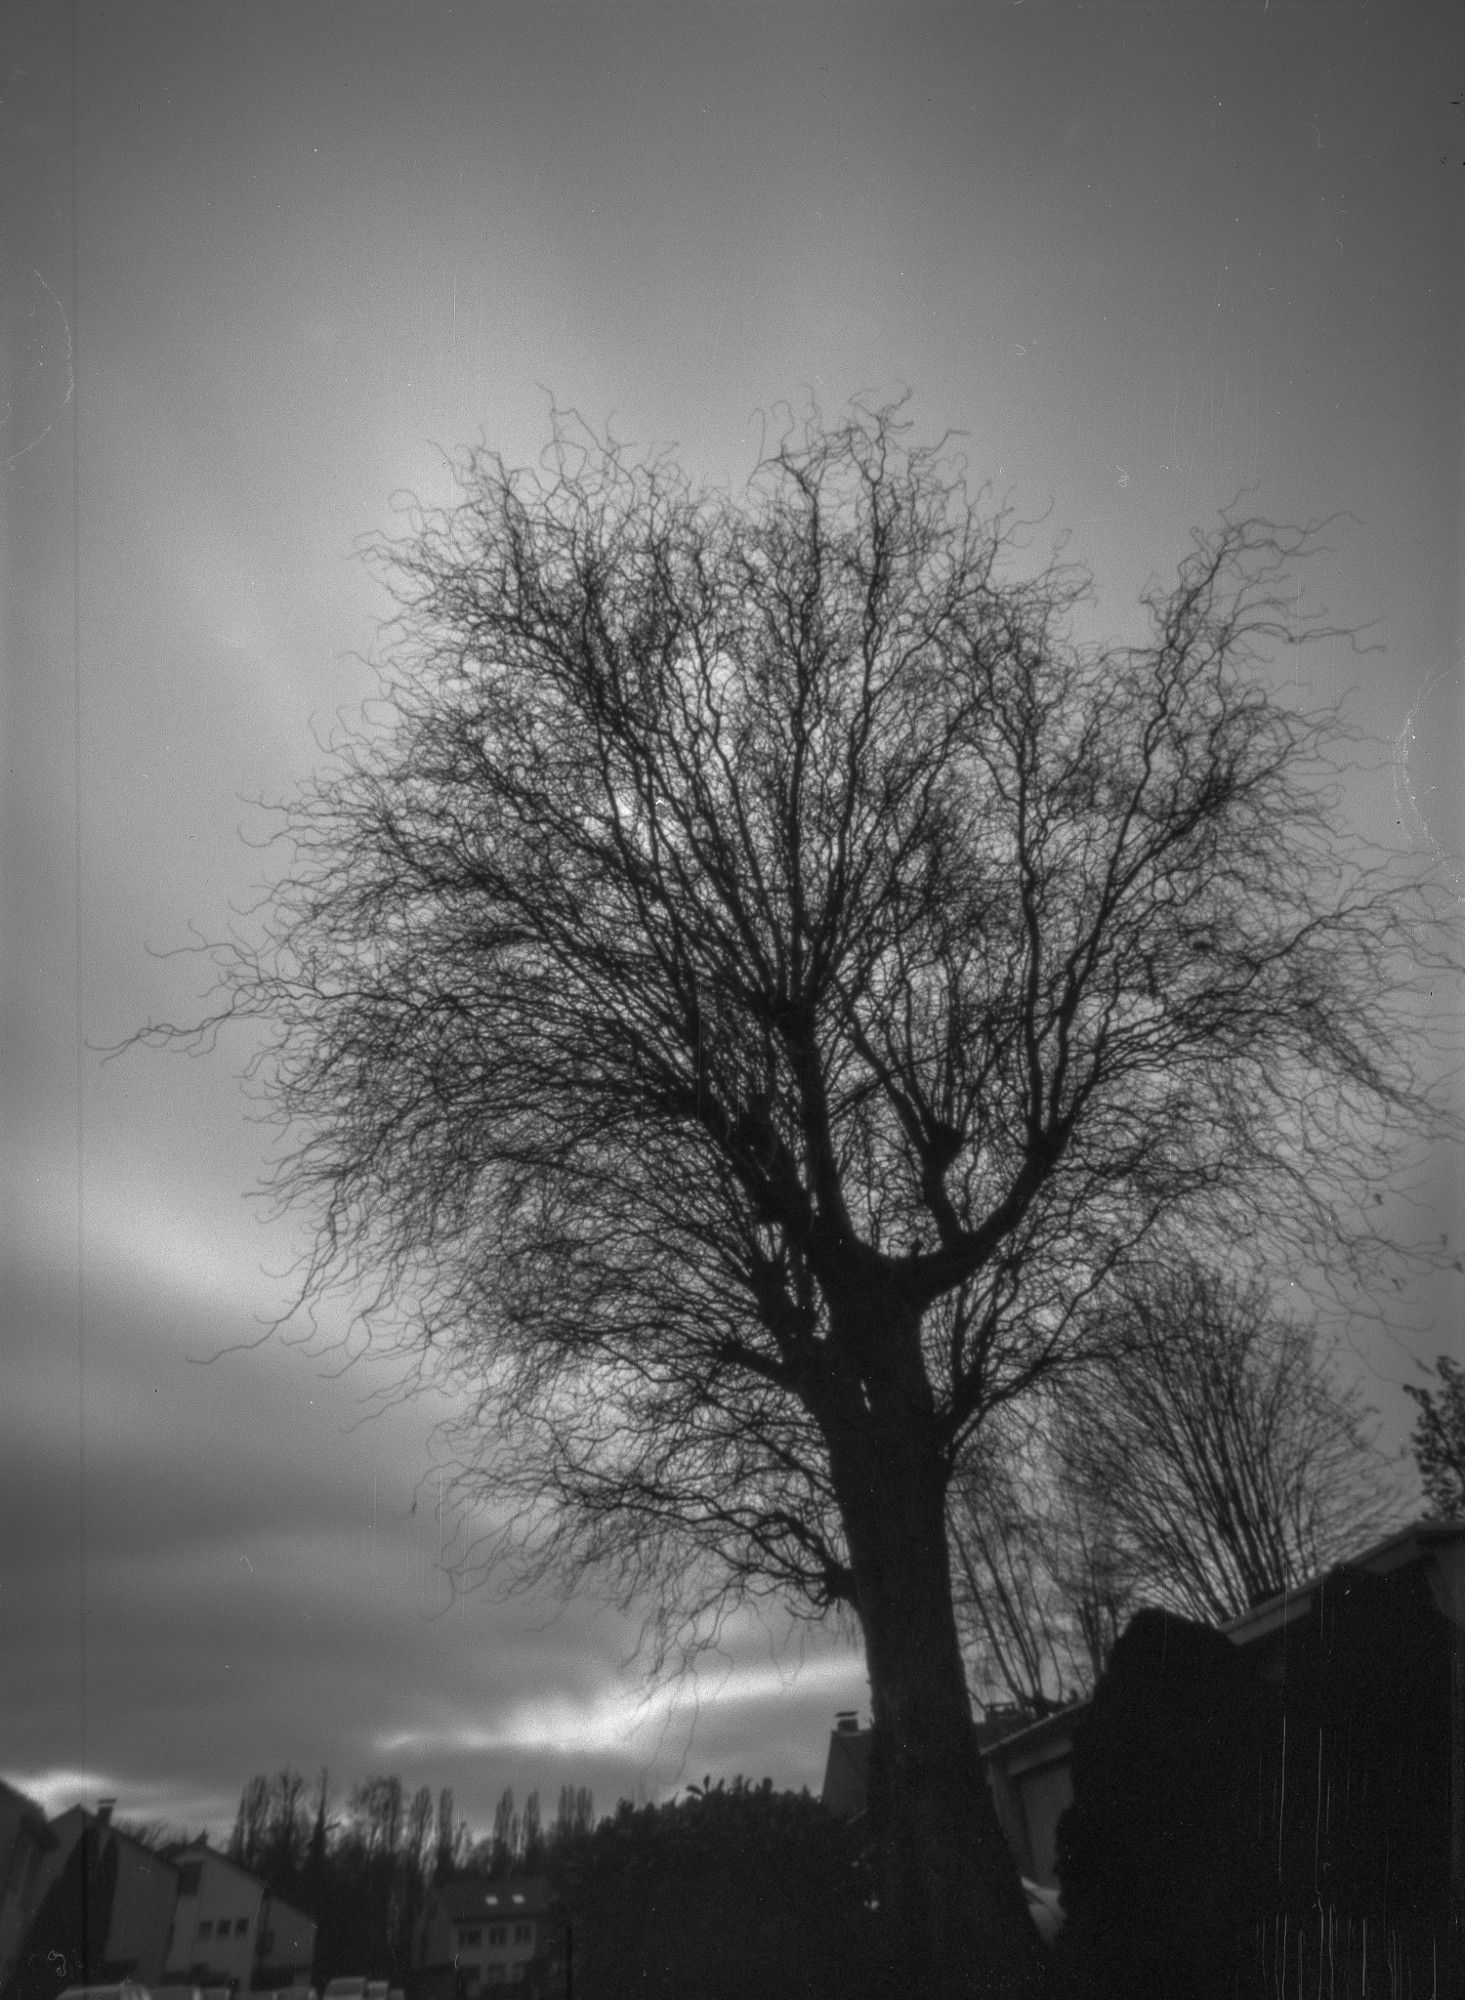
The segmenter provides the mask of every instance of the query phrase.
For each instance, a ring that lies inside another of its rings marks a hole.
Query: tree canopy
[[[1215,1243],[1269,1232],[1301,1263],[1355,1268],[1374,1242],[1364,1196],[1391,1171],[1385,1138],[1423,1113],[1410,989],[1432,962],[1427,898],[1368,872],[1341,831],[1330,721],[1288,708],[1262,670],[1268,653],[1328,629],[1300,614],[1293,571],[1314,537],[1228,517],[1145,595],[1146,637],[1108,645],[1083,638],[1088,579],[1058,562],[1023,572],[1020,524],[983,507],[939,453],[917,447],[891,410],[790,430],[740,493],[695,487],[668,455],[639,458],[562,425],[538,473],[473,450],[457,463],[461,499],[378,552],[398,605],[379,698],[285,811],[286,860],[256,927],[222,951],[219,1021],[246,1014],[270,1024],[255,1073],[286,1130],[274,1190],[316,1223],[304,1297],[346,1280],[462,1393],[464,1469],[498,1507],[490,1552],[576,1578],[592,1568],[656,1611],[668,1643],[758,1590],[813,1612],[848,1607],[865,1634],[891,1864],[887,1902],[903,1911],[931,1993],[961,1993],[1027,1954],[1026,1921],[975,1763],[946,1565],[945,1487],[985,1421],[1088,1353],[1095,1306],[1162,1223]]]

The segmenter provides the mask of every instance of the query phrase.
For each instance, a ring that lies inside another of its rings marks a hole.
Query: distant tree
[[[536,1872],[543,1860],[545,1844],[541,1818],[539,1795],[537,1790],[530,1792],[524,1804],[521,1829],[521,1864],[526,1872]]]
[[[560,1790],[554,1819],[548,1835],[548,1845],[560,1847],[575,1837],[591,1832],[595,1823],[593,1791],[589,1788],[563,1785]]]
[[[1058,1398],[1057,1459],[1076,1514],[1105,1520],[1138,1596],[1193,1617],[1222,1622],[1305,1581],[1367,1546],[1402,1518],[1404,1496],[1376,1443],[1377,1421],[1310,1322],[1279,1311],[1264,1284],[1183,1257],[1128,1287],[1107,1309],[1114,1359],[1075,1377]]]
[[[1019,1423],[1011,1417],[957,1473],[951,1501],[956,1590],[978,1692],[1008,1697],[1038,1715],[1064,1697],[1090,1693],[1128,1616],[1142,1602],[1203,1619],[1221,1622],[1354,1554],[1399,1521],[1402,1491],[1376,1444],[1376,1421],[1311,1324],[1278,1313],[1264,1286],[1183,1257],[1133,1275],[1104,1306],[1094,1362],[1061,1383]]]
[[[407,1806],[405,1829],[404,1853],[411,1866],[420,1873],[426,1873],[429,1866],[434,1822],[434,1803],[430,1786],[420,1786],[413,1794]]]
[[[324,1765],[318,1774],[315,1809],[306,1859],[303,1884],[308,1909],[314,1914],[324,1889],[330,1826],[328,1819],[329,1791],[329,1771]]]
[[[257,1776],[244,1785],[229,1848],[230,1857],[259,1872],[271,1889],[304,1907],[318,1923],[314,1976],[318,1984],[342,1973],[361,1972],[403,1984],[411,1969],[416,1928],[429,1888],[465,1868],[472,1848],[471,1832],[455,1811],[452,1792],[446,1786],[436,1799],[425,1784],[408,1795],[399,1776],[378,1774],[352,1787],[344,1815],[331,1816],[329,1773],[321,1769],[310,1800],[305,1782],[287,1769],[271,1781]]]
[[[1136,1599],[1133,1559],[1122,1547],[1109,1512],[1096,1494],[1080,1503],[1056,1456],[1039,1411],[998,1413],[984,1430],[977,1448],[965,1454],[950,1488],[949,1523],[957,1608],[974,1696],[985,1702],[1012,1705],[1035,1718],[1091,1691]]]
[[[423,1784],[413,1794],[406,1808],[403,1839],[393,1876],[389,1922],[391,1949],[395,1965],[403,1969],[411,1968],[417,1925],[431,1881],[433,1858],[434,1803],[431,1788]]]
[[[270,1781],[261,1773],[248,1780],[242,1791],[233,1827],[226,1849],[227,1857],[242,1867],[253,1870],[259,1865],[267,1844],[270,1810]]]
[[[1435,1369],[1440,1386],[1435,1390],[1405,1384],[1405,1393],[1416,1403],[1419,1411],[1410,1440],[1429,1512],[1437,1518],[1458,1519],[1465,1515],[1465,1368],[1446,1355],[1438,1356]]]
[[[303,1877],[310,1837],[310,1824],[307,1800],[307,1781],[303,1776],[287,1767],[279,1772],[271,1783],[264,1846],[256,1865],[267,1880],[287,1894],[297,1893]]]
[[[937,2000],[1026,1992],[1041,1973],[1031,1928],[978,1760],[950,1582],[945,1500],[955,1465],[988,1416],[1084,1358],[1092,1305],[1163,1218],[1206,1240],[1281,1237],[1298,1264],[1356,1273],[1381,1244],[1365,1196],[1389,1171],[1389,1137],[1426,1119],[1416,1002],[1443,957],[1426,890],[1359,867],[1333,793],[1332,722],[1294,713],[1263,677],[1265,654],[1327,630],[1299,613],[1294,567],[1311,540],[1236,518],[1193,544],[1172,587],[1146,591],[1147,635],[1107,646],[1082,637],[1089,581],[1064,567],[1017,575],[1012,522],[982,516],[960,476],[909,443],[895,414],[863,412],[786,436],[742,494],[694,490],[667,457],[642,462],[561,429],[541,477],[477,451],[461,461],[462,503],[384,553],[401,620],[381,700],[285,816],[291,851],[255,931],[221,949],[222,1000],[202,1034],[237,1016],[272,1024],[257,1074],[289,1133],[273,1187],[320,1224],[303,1296],[358,1283],[371,1324],[411,1325],[419,1356],[462,1389],[464,1477],[489,1489],[523,1575],[600,1576],[651,1614],[663,1658],[751,1592],[858,1619],[870,1668],[884,1907],[903,1932],[912,1988]]]
[[[454,1795],[450,1787],[443,1787],[439,1793],[436,1826],[436,1840],[433,1869],[434,1881],[441,1881],[460,1871],[466,1863],[472,1847],[471,1835],[467,1825],[456,1813]]]
[[[352,1818],[368,1855],[389,1863],[395,1860],[400,1848],[404,1827],[404,1800],[401,1779],[394,1775],[372,1777],[353,1789],[351,1804]]]

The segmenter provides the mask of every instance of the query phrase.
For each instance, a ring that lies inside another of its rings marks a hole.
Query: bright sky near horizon
[[[625,1664],[633,1628],[601,1607],[448,1593],[430,1398],[377,1405],[382,1372],[257,1336],[285,1300],[297,1235],[248,1202],[269,1146],[240,1087],[243,1044],[204,1058],[96,1052],[197,996],[196,964],[157,955],[223,925],[265,873],[248,801],[289,792],[336,712],[363,699],[382,597],[352,547],[392,521],[393,496],[450,497],[439,451],[480,437],[522,462],[544,444],[551,399],[639,444],[673,444],[696,475],[740,481],[778,404],[899,393],[923,437],[956,431],[969,464],[1095,569],[1106,618],[1127,620],[1139,586],[1245,486],[1258,510],[1288,520],[1347,510],[1312,578],[1317,594],[1386,649],[1316,648],[1301,665],[1320,701],[1352,688],[1355,717],[1385,748],[1380,775],[1351,794],[1362,826],[1460,852],[1465,18],[1458,8],[1202,4],[508,6],[325,0],[302,6],[13,1],[0,20],[0,213],[4,322],[0,616],[3,620],[3,1132],[8,1185],[0,1331],[0,1771],[55,1806],[109,1791],[123,1813],[221,1825],[251,1772],[293,1766],[451,1785],[480,1826],[504,1784],[656,1795],[707,1772],[818,1786],[832,1713],[866,1698],[849,1640],[806,1634],[802,1656],[750,1621],[700,1681],[645,1694]],[[1366,1355],[1371,1393],[1397,1432],[1413,1361],[1459,1345],[1460,1277],[1398,1300]],[[1415,1214],[1444,1234],[1462,1222],[1453,1160],[1425,1162]]]

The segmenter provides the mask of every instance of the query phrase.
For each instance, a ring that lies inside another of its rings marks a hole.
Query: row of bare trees
[[[535,1791],[518,1808],[511,1788],[498,1800],[492,1833],[478,1840],[456,1809],[452,1789],[421,1786],[409,1793],[396,1775],[375,1776],[352,1786],[339,1803],[332,1802],[328,1772],[322,1769],[313,1788],[299,1772],[287,1767],[271,1777],[256,1775],[244,1785],[227,1849],[228,1856],[261,1877],[275,1892],[306,1910],[317,1922],[316,1974],[320,1979],[363,1970],[401,1980],[411,1968],[415,1930],[428,1893],[444,1879],[470,1874],[489,1878],[540,1868],[554,1852],[592,1829],[594,1796],[588,1788],[562,1785],[553,1818],[546,1823]]]

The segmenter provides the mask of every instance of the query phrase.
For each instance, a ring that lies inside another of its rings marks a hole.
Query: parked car
[[[316,1989],[307,1983],[276,1990],[275,2000],[318,2000]]]
[[[67,1988],[58,1996],[58,2000],[149,2000],[149,1989],[134,1981],[123,1981],[118,1983],[77,1985]]]
[[[1063,1913],[1059,1892],[1055,1889],[1045,1887],[1024,1876],[1022,1885],[1030,1916],[1045,1943],[1052,1945],[1063,1922]]]
[[[345,1976],[330,1980],[325,1989],[324,2000],[368,2000],[368,1982],[365,1976]]]
[[[154,2000],[203,2000],[203,1989],[192,1983],[172,1983],[152,1986],[148,1990]]]

